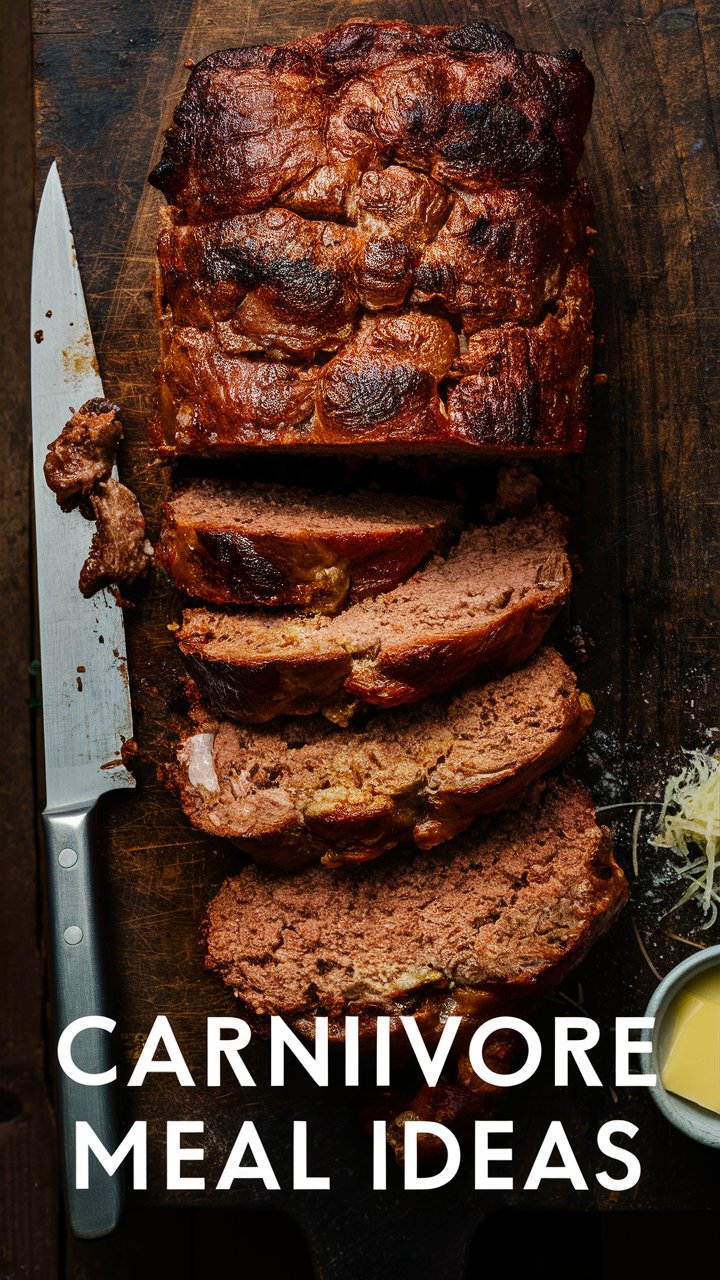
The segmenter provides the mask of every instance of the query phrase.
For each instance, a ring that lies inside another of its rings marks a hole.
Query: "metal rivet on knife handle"
[[[70,926],[65,930],[63,935],[65,942],[71,945],[76,945],[82,941],[83,937],[83,933],[81,928],[77,926]]]
[[[71,868],[77,863],[78,857],[77,852],[69,848],[66,848],[61,850],[58,856],[58,861],[61,867],[66,868]]]

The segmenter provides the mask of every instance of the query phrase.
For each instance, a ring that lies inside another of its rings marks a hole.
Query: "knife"
[[[98,798],[111,790],[135,786],[121,758],[122,744],[132,737],[132,716],[126,669],[123,615],[113,596],[104,590],[85,600],[78,588],[79,573],[88,551],[94,526],[77,509],[65,514],[44,481],[43,466],[47,448],[74,411],[90,398],[103,395],[68,213],[56,163],[52,165],[44,187],[35,232],[31,293],[31,383],[35,521],[46,803],[44,818],[47,905],[49,917],[51,985],[57,1036],[74,1020],[90,1015],[109,1016],[101,923],[96,900],[97,864],[95,814]],[[119,1139],[113,1083],[93,1087],[75,1082],[57,1067],[56,1096],[64,1190],[71,1228],[79,1238],[95,1238],[113,1231],[122,1211],[121,1174],[109,1175],[91,1155],[89,1189],[77,1189],[75,1174],[75,1123],[86,1120],[109,1153],[116,1149]],[[100,1073],[113,1066],[108,1032],[93,1027],[76,1036],[71,1056],[83,1072]]]

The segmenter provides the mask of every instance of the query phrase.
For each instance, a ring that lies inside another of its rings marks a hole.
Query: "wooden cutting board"
[[[717,108],[718,10],[709,0],[673,9],[652,0],[455,3],[285,3],[239,0],[34,0],[38,193],[52,158],[59,159],[107,394],[121,403],[128,432],[120,462],[122,477],[137,490],[154,535],[168,474],[147,449],[144,434],[156,347],[152,310],[153,250],[159,196],[144,184],[187,74],[184,64],[220,47],[286,40],[354,16],[400,17],[419,22],[458,22],[487,16],[529,48],[580,48],[597,78],[597,96],[584,167],[599,205],[593,276],[597,299],[597,369],[605,378],[594,390],[591,434],[584,459],[546,470],[547,482],[572,515],[579,572],[573,603],[556,636],[597,705],[596,725],[572,769],[592,785],[599,805],[653,798],[684,747],[707,746],[719,721],[717,658],[720,450],[712,416],[718,400],[718,171],[713,110]],[[168,1015],[199,1087],[183,1090],[168,1076],[149,1077],[143,1089],[123,1092],[127,1118],[150,1121],[150,1181],[145,1203],[259,1203],[269,1198],[251,1182],[225,1194],[211,1190],[241,1120],[255,1119],[283,1186],[270,1200],[295,1212],[312,1238],[322,1275],[349,1277],[382,1272],[458,1276],[468,1240],[483,1214],[499,1203],[472,1191],[471,1166],[444,1191],[404,1194],[397,1176],[386,1193],[371,1192],[370,1155],[349,1090],[319,1090],[299,1077],[282,1090],[203,1087],[205,1018],[236,1012],[220,981],[204,972],[199,930],[207,900],[239,863],[236,852],[190,831],[155,772],[166,756],[167,723],[179,673],[168,625],[178,616],[179,600],[157,577],[126,622],[139,754],[137,791],[108,807],[106,873],[117,1012],[126,1072],[157,1013]],[[507,1114],[523,1137],[514,1168],[519,1188],[550,1118],[564,1121],[590,1185],[586,1193],[548,1182],[537,1193],[505,1192],[502,1204],[585,1209],[710,1208],[714,1201],[712,1154],[669,1129],[641,1089],[554,1089],[548,1070],[509,1101]],[[652,898],[652,854],[643,846],[637,881],[630,870],[628,822],[617,826],[618,852],[634,882],[631,907],[564,990],[604,1027],[599,1071],[611,1083],[613,1017],[642,1013],[657,978],[691,949],[667,933],[686,934],[698,921],[691,915],[658,922],[665,905]],[[620,1117],[636,1123],[643,1175],[636,1189],[615,1197],[596,1184],[595,1134],[603,1120]],[[164,1121],[204,1119],[205,1193],[164,1191]],[[332,1177],[331,1192],[292,1193],[289,1188],[292,1119],[308,1120],[313,1166]],[[265,1053],[260,1047],[247,1060],[266,1081]],[[549,1003],[540,1020],[546,1039],[554,1011],[568,1011]],[[718,941],[717,935],[693,933],[695,942]]]

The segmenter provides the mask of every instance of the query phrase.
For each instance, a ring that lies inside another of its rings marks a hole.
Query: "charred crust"
[[[412,413],[421,407],[434,389],[433,379],[427,373],[412,367],[399,364],[344,364],[340,359],[321,379],[319,389],[319,410],[323,420],[331,423],[339,430],[358,436],[382,423],[390,421],[400,413]]]
[[[107,415],[112,414],[118,416],[122,413],[119,406],[113,402],[104,398],[97,397],[89,400],[82,406],[80,412],[89,415],[94,416]]]
[[[492,53],[502,51],[511,51],[515,49],[515,43],[510,35],[497,29],[489,22],[481,20],[453,28],[448,28],[444,37],[445,43],[455,51],[467,53]]]
[[[230,597],[248,598],[260,604],[272,605],[282,601],[289,588],[288,578],[269,559],[258,552],[251,538],[228,530],[222,531],[206,530],[197,531],[197,537],[203,562],[204,569],[212,585],[213,579],[222,584]]]

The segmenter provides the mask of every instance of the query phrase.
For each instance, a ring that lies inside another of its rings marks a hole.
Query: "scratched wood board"
[[[603,805],[656,796],[687,747],[707,746],[719,722],[717,656],[720,453],[713,415],[718,400],[718,165],[716,132],[719,13],[711,2],[673,9],[648,0],[587,3],[249,3],[225,0],[147,0],[140,9],[129,0],[35,0],[34,15],[38,192],[52,157],[57,157],[67,195],[106,392],[122,405],[127,429],[119,467],[140,498],[153,536],[169,475],[145,445],[145,426],[157,349],[152,300],[155,226],[160,197],[144,183],[187,75],[184,63],[222,46],[287,40],[356,15],[456,22],[487,16],[529,48],[580,48],[596,77],[596,97],[584,168],[599,204],[593,278],[596,294],[597,370],[608,378],[594,389],[590,438],[583,460],[545,469],[546,483],[573,519],[573,550],[579,568],[573,602],[554,633],[597,705],[596,725],[572,765]],[[284,1089],[203,1088],[205,1017],[236,1012],[221,982],[204,972],[199,929],[207,900],[238,864],[237,852],[190,831],[156,773],[167,754],[169,708],[175,703],[179,670],[168,625],[178,617],[180,599],[157,576],[127,619],[129,661],[139,750],[137,792],[108,806],[105,868],[118,1019],[126,1070],[158,1011],[169,1015],[199,1087],[184,1091],[162,1075],[123,1095],[127,1117],[150,1121],[150,1182],[145,1203],[262,1203],[268,1195],[249,1182],[230,1193],[168,1193],[164,1187],[162,1127],[167,1118],[204,1119],[207,1186],[211,1189],[241,1120],[255,1119],[283,1185],[271,1199],[297,1213],[328,1276],[367,1271],[381,1237],[387,1266],[416,1257],[432,1274],[457,1274],[468,1241],[481,1216],[499,1203],[529,1203],[520,1190],[493,1201],[472,1191],[470,1171],[437,1193],[403,1194],[396,1175],[387,1194],[370,1192],[370,1153],[350,1090],[319,1090],[299,1077]],[[704,1208],[713,1204],[712,1154],[684,1139],[662,1121],[644,1091],[555,1090],[545,1069],[539,1079],[510,1099],[507,1113],[523,1136],[514,1169],[520,1187],[549,1119],[563,1119],[591,1185],[582,1194],[550,1182],[532,1197],[532,1207],[624,1209]],[[690,951],[668,932],[687,933],[698,921],[658,922],[666,903],[652,898],[651,853],[644,847],[630,907],[564,990],[604,1026],[599,1073],[612,1081],[612,1019],[618,1014],[641,1014],[659,974]],[[595,1132],[611,1116],[636,1122],[643,1175],[636,1189],[615,1197],[595,1183]],[[313,1163],[333,1177],[330,1194],[291,1193],[289,1144],[292,1118],[309,1120]],[[618,854],[630,871],[628,822],[616,826]],[[258,1046],[247,1060],[266,1082],[265,1051]],[[539,1020],[546,1034],[556,1006],[548,1005]]]

